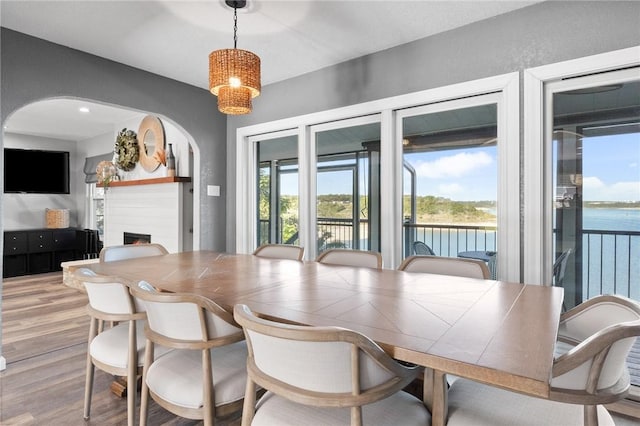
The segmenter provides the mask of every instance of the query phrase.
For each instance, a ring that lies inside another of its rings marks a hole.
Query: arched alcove
[[[159,120],[164,131],[165,147],[170,143],[177,160],[179,174],[190,178],[193,189],[189,194],[190,205],[185,210],[184,231],[190,233],[188,243],[184,248],[190,250],[200,248],[199,218],[199,197],[192,196],[199,193],[199,162],[200,151],[193,138],[182,126],[166,116],[146,111],[141,111],[119,105],[107,104],[88,99],[61,97],[38,100],[13,111],[3,125],[3,137],[4,147],[37,150],[70,152],[70,194],[3,194],[3,225],[5,230],[15,230],[46,227],[44,213],[47,208],[70,209],[70,226],[80,228],[92,227],[90,218],[91,198],[85,182],[84,164],[87,158],[113,153],[115,140],[119,131],[125,128],[138,132],[143,118],[151,116]],[[165,176],[166,168],[161,166],[151,172],[147,171],[138,162],[131,171],[121,172],[123,179],[144,179]],[[32,175],[37,179],[44,179],[38,173],[36,166]]]

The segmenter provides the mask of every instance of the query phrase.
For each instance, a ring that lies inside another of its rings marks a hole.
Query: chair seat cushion
[[[464,379],[457,379],[449,390],[449,409],[448,426],[484,425],[499,426],[536,426],[543,425],[582,426],[584,417],[582,405],[562,403],[528,396],[471,381]],[[614,425],[612,417],[603,406],[598,406],[598,415],[599,425]]]
[[[93,358],[102,363],[118,368],[126,368],[128,356],[128,344],[129,322],[127,321],[110,328],[107,328],[93,339],[90,345],[90,353]],[[138,357],[138,365],[143,366],[144,351],[146,339],[144,333],[144,321],[137,321],[136,326]]]
[[[256,412],[251,426],[292,425],[350,425],[350,407],[342,408],[309,406],[293,402],[268,391],[260,400],[256,407]],[[421,401],[408,393],[401,391],[383,400],[363,406],[363,424],[368,425],[427,425],[431,423],[431,418],[430,414]]]
[[[160,357],[149,367],[146,380],[149,389],[163,399],[173,404],[184,407],[197,409],[203,406],[203,393],[202,354],[200,350],[189,350],[175,349]],[[225,404],[240,400],[244,397],[247,375],[246,370],[247,350],[245,341],[235,343],[211,349],[212,372],[216,406]]]

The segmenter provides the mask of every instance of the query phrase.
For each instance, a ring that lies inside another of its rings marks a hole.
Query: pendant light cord
[[[234,49],[237,49],[237,8],[234,2]]]

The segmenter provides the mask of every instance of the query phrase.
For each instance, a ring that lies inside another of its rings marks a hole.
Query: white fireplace
[[[124,233],[149,234],[151,242],[162,244],[170,253],[192,250],[193,246],[192,224],[193,220],[193,204],[192,185],[189,178],[176,178],[170,177],[117,182],[113,182],[106,191],[105,204],[104,246],[124,245]]]

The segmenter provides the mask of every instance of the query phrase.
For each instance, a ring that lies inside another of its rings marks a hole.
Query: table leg
[[[424,403],[431,413],[432,419],[432,426],[445,426],[448,414],[448,406],[447,397],[448,387],[445,373],[433,369],[425,368],[424,379]]]

